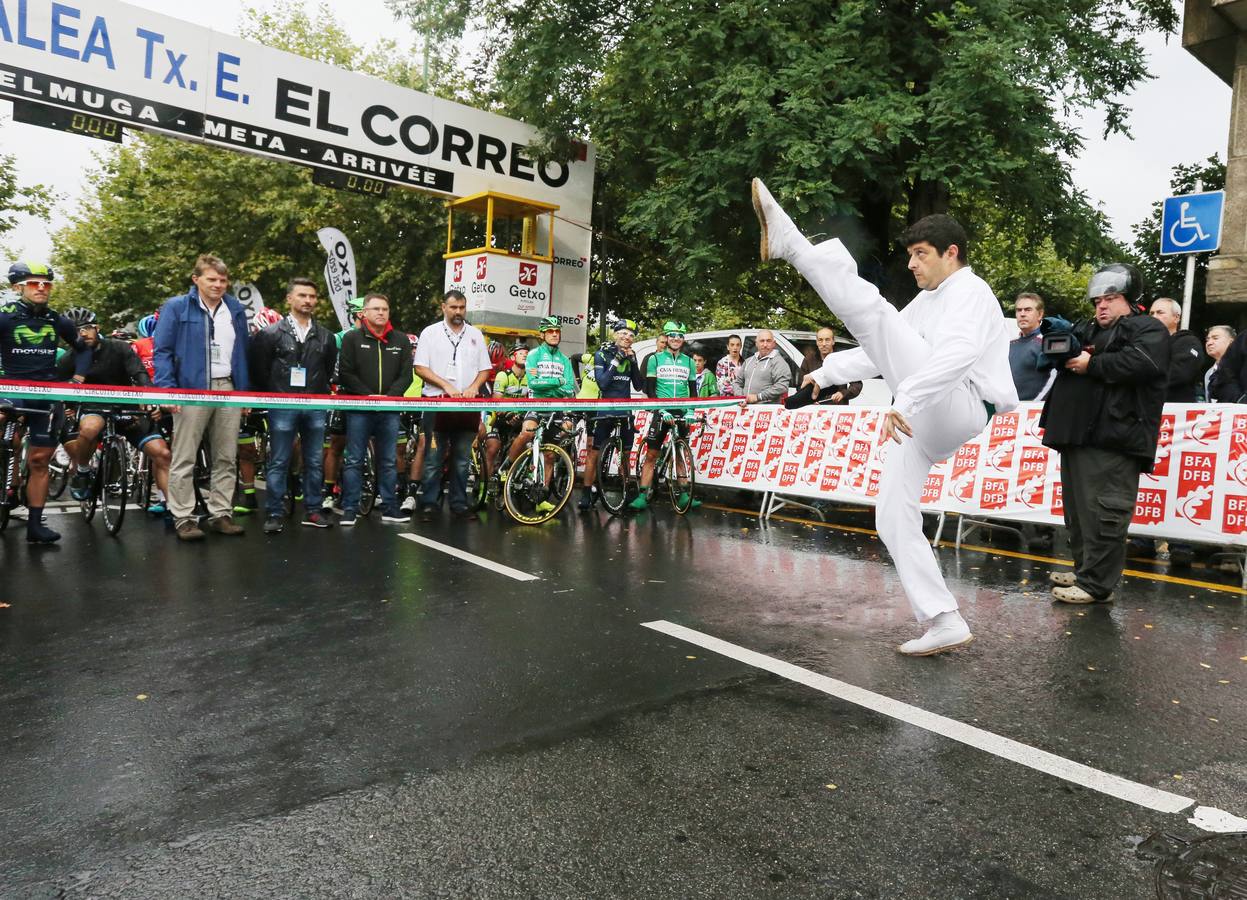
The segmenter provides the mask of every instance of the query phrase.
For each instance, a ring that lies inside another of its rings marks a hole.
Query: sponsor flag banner
[[[793,413],[774,407],[707,410],[706,430],[714,436],[697,446],[699,480],[704,484],[857,504],[874,504],[887,447],[879,441],[879,421],[884,410],[868,407],[817,408]],[[1168,404],[1165,408],[1154,471],[1141,477],[1131,534],[1247,546],[1247,408],[1239,404]],[[922,503],[925,510],[1024,522],[1061,524],[1060,454],[1043,446],[1038,420],[1042,404],[1023,404],[1016,412],[997,414],[984,431],[933,468],[923,489]]]
[[[324,276],[329,294],[340,324],[343,330],[352,326],[349,314],[349,304],[355,295],[357,280],[353,250],[348,238],[338,229],[330,227],[318,229],[317,236],[327,254]]]

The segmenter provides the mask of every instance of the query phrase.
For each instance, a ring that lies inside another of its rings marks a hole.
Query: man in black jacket
[[[390,323],[388,298],[377,292],[366,295],[361,326],[343,336],[339,362],[340,393],[353,395],[402,397],[412,381],[412,354],[410,341],[405,333],[395,331]],[[411,515],[400,509],[396,493],[396,450],[400,416],[399,412],[353,411],[346,413],[346,449],[344,465],[342,526],[354,526],[362,493],[362,466],[369,442],[372,438],[383,522],[408,523]]]
[[[1194,332],[1180,328],[1182,307],[1180,303],[1170,298],[1161,297],[1152,302],[1149,314],[1160,321],[1166,328],[1170,336],[1170,361],[1165,402],[1175,403],[1192,403],[1197,401],[1198,389],[1206,361],[1201,346],[1202,342]]]
[[[1233,341],[1225,351],[1218,363],[1217,368],[1209,383],[1210,399],[1224,403],[1236,403],[1247,402],[1247,329],[1244,329]]]
[[[1075,563],[1074,572],[1051,573],[1054,597],[1061,602],[1082,604],[1109,601],[1124,568],[1126,534],[1135,509],[1139,476],[1153,466],[1170,365],[1170,337],[1165,327],[1155,318],[1144,314],[1142,277],[1132,265],[1109,264],[1092,275],[1087,297],[1095,302],[1095,320],[1077,324],[1074,330],[1082,351],[1066,361],[1047,398],[1040,423],[1044,430],[1044,444],[1060,452],[1064,515]]]
[[[276,393],[328,395],[330,379],[335,369],[338,353],[334,334],[311,318],[318,298],[316,284],[308,278],[297,277],[290,280],[286,294],[289,316],[263,330],[252,339],[249,366],[257,390]],[[320,528],[331,527],[332,521],[323,508],[323,449],[327,410],[309,408],[302,409],[270,409],[268,413],[269,445],[265,474],[267,515],[263,531],[270,534],[282,532],[284,525],[283,504],[287,489],[289,467],[296,436],[301,440],[305,513],[302,525]]]

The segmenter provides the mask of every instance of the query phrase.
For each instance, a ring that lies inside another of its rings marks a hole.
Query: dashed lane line
[[[1195,804],[1195,800],[1125,779],[964,723],[867,690],[665,620],[640,623],[645,627],[692,644],[872,711],[920,728],[1015,763],[1101,793],[1153,810],[1170,814],[1184,812]],[[1189,822],[1204,830],[1224,833],[1247,830],[1247,821],[1215,808],[1201,806],[1195,809]]]
[[[466,561],[514,579],[520,581],[531,581],[540,580],[539,577],[470,553],[454,546],[443,544],[420,535],[409,533],[402,533],[399,537]]]
[[[1123,576],[1206,589],[1247,596],[1247,589],[1235,585],[1205,581],[1140,570],[1124,569]],[[1000,548],[968,544],[963,542],[960,549],[980,553],[1068,567],[1073,565],[1071,560],[1043,556]],[[770,519],[778,521],[823,528],[849,533],[877,536],[878,531],[865,527],[844,525],[777,514],[773,514]],[[709,503],[705,503],[703,508],[760,518],[760,514],[754,510]],[[955,542],[941,540],[938,546],[955,549]]]

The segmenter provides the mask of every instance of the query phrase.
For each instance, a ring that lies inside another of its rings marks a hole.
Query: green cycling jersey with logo
[[[655,396],[660,399],[673,398],[690,398],[690,382],[695,382],[695,364],[691,357],[681,353],[674,353],[669,350],[664,350],[650,356],[647,362],[645,377],[656,379]]]

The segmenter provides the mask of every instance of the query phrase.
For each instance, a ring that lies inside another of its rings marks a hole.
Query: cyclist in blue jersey
[[[625,319],[613,323],[614,341],[602,346],[593,356],[593,376],[603,399],[630,399],[633,391],[644,391],[644,378],[632,347],[638,327],[633,320]],[[631,415],[625,410],[609,410],[597,415],[592,423],[584,470],[582,492],[578,507],[582,511],[591,509],[595,500],[595,483],[600,450],[609,439],[617,421],[622,417],[625,421],[621,433],[624,446],[624,462],[628,459],[633,440],[633,427]]]
[[[49,266],[18,261],[11,266],[8,273],[10,285],[19,292],[19,301],[0,313],[0,361],[8,379],[50,383],[57,380],[56,355],[58,340],[70,345],[76,352],[72,382],[84,383],[92,362],[92,355],[71,320],[52,311],[48,305],[55,275]],[[59,540],[60,534],[44,525],[42,520],[49,479],[48,464],[58,442],[63,416],[63,403],[32,398],[16,400],[16,405],[41,412],[27,414],[29,449],[27,459],[29,474],[26,487],[28,512],[27,541],[33,544],[49,544]]]

